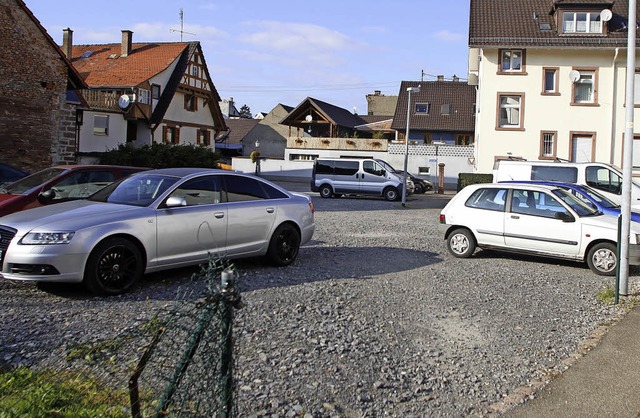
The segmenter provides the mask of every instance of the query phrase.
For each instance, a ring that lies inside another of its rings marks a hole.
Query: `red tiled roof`
[[[121,43],[116,44],[88,45],[73,46],[71,62],[90,87],[126,87],[135,86],[151,78],[169,67],[189,45],[189,43],[133,43],[129,56],[121,57]],[[83,54],[88,56],[82,58]]]

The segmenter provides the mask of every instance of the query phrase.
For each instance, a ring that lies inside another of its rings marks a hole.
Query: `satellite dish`
[[[576,70],[571,70],[569,73],[569,77],[571,81],[572,82],[574,83],[580,79],[580,72]]]
[[[131,100],[129,96],[126,94],[122,94],[118,100],[118,105],[122,110],[126,110],[131,104]]]
[[[305,118],[306,122],[311,123],[313,119],[311,115],[307,115]]]
[[[600,13],[600,17],[603,22],[607,22],[611,20],[612,16],[612,13],[610,9],[603,9]]]

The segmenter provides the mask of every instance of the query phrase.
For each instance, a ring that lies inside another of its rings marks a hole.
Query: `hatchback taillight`
[[[314,207],[312,201],[309,201],[309,205],[310,211],[313,216],[314,213]]]
[[[446,224],[446,218],[444,214],[440,214],[439,217],[439,222],[442,224]]]

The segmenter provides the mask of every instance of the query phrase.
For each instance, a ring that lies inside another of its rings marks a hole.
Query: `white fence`
[[[388,145],[387,151],[355,151],[316,149],[286,149],[284,159],[265,158],[260,161],[261,176],[275,180],[310,181],[314,158],[366,157],[379,158],[384,160],[397,169],[404,170],[405,143],[392,143]],[[413,145],[409,144],[407,158],[408,171],[430,180],[437,186],[438,180],[438,164],[444,164],[444,181],[445,189],[455,189],[457,185],[458,173],[474,173],[474,146],[436,145]],[[248,173],[255,173],[256,166],[249,157],[235,157],[232,161],[232,170]]]

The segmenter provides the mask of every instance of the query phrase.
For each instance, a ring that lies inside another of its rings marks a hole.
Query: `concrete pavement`
[[[623,318],[611,327],[593,349],[578,359],[565,371],[554,379],[536,394],[534,399],[529,400],[507,412],[504,416],[516,418],[525,417],[626,417],[635,418],[640,417],[640,304],[630,310]]]

